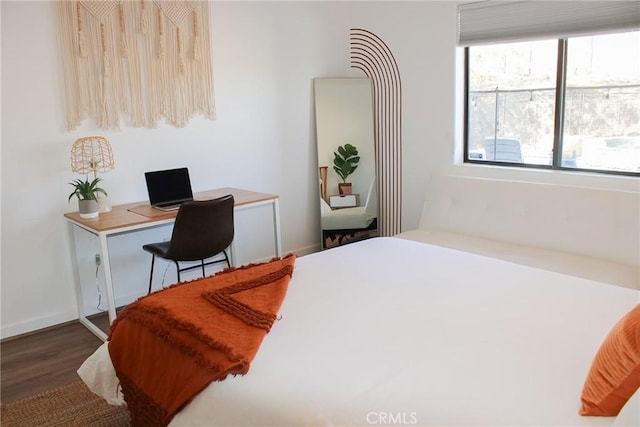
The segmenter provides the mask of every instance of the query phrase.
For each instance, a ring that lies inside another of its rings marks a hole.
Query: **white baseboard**
[[[307,246],[303,248],[295,249],[297,250],[289,251],[296,254],[296,256],[302,256],[317,252],[321,250],[321,244],[315,244],[313,245]]]
[[[78,318],[77,312],[74,306],[73,310],[24,321],[7,325],[3,324],[0,330],[0,339],[4,339],[31,332],[71,321]]]

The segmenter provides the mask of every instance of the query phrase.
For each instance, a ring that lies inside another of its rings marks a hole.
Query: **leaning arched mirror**
[[[375,179],[375,158],[372,92],[372,84],[370,78],[314,78],[314,87],[318,159],[318,183],[321,212],[322,247],[327,248],[359,240],[377,235],[377,197]]]

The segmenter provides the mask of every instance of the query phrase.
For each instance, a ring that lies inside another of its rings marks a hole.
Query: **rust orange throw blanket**
[[[272,326],[285,295],[293,270],[296,256],[290,255],[284,258],[240,268],[226,270],[214,276],[177,285],[141,298],[123,310],[112,325],[108,348],[115,370],[120,382],[134,426],[166,426],[175,414],[212,381],[221,381],[231,374],[245,374],[263,339]]]

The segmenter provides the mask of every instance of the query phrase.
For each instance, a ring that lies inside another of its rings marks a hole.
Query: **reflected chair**
[[[152,259],[149,286],[149,293],[151,293],[155,256],[175,262],[176,267],[178,284],[180,280],[180,273],[191,269],[202,268],[203,278],[205,274],[205,266],[222,262],[226,262],[227,266],[231,266],[226,250],[230,245],[234,236],[234,199],[232,195],[227,195],[216,199],[204,201],[189,201],[182,204],[179,209],[176,217],[170,241],[147,244],[142,249],[152,254]],[[200,261],[200,264],[181,268],[179,262]],[[221,254],[224,258],[206,262],[204,261]]]

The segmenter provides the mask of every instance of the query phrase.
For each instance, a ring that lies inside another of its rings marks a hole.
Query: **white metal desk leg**
[[[78,316],[78,321],[104,342],[107,338],[107,335],[87,318],[85,310],[84,293],[83,295],[81,280],[80,282],[79,268],[77,260],[77,251],[75,241],[75,231],[82,229],[69,222],[69,234],[71,253],[72,258],[74,261],[73,277],[76,293]]]
[[[73,274],[74,286],[76,291],[77,307],[79,319],[82,323],[83,319],[86,319],[86,315],[85,311],[83,293],[79,275],[77,259],[77,252],[76,248],[75,239],[74,225],[69,222],[69,240],[72,258],[74,263]]]
[[[236,267],[236,253],[237,253],[236,249],[235,238],[231,243],[229,247],[229,252],[228,257],[229,255],[229,261],[231,265],[231,267]]]
[[[275,241],[276,251],[276,256],[281,258],[282,254],[281,231],[280,226],[280,215],[279,202],[279,198],[275,198],[273,204],[273,213]]]
[[[116,316],[114,292],[110,266],[110,259],[108,247],[107,237],[104,233],[100,233],[99,237],[100,241],[103,268],[105,279],[105,283],[109,321],[110,325],[115,320]]]

